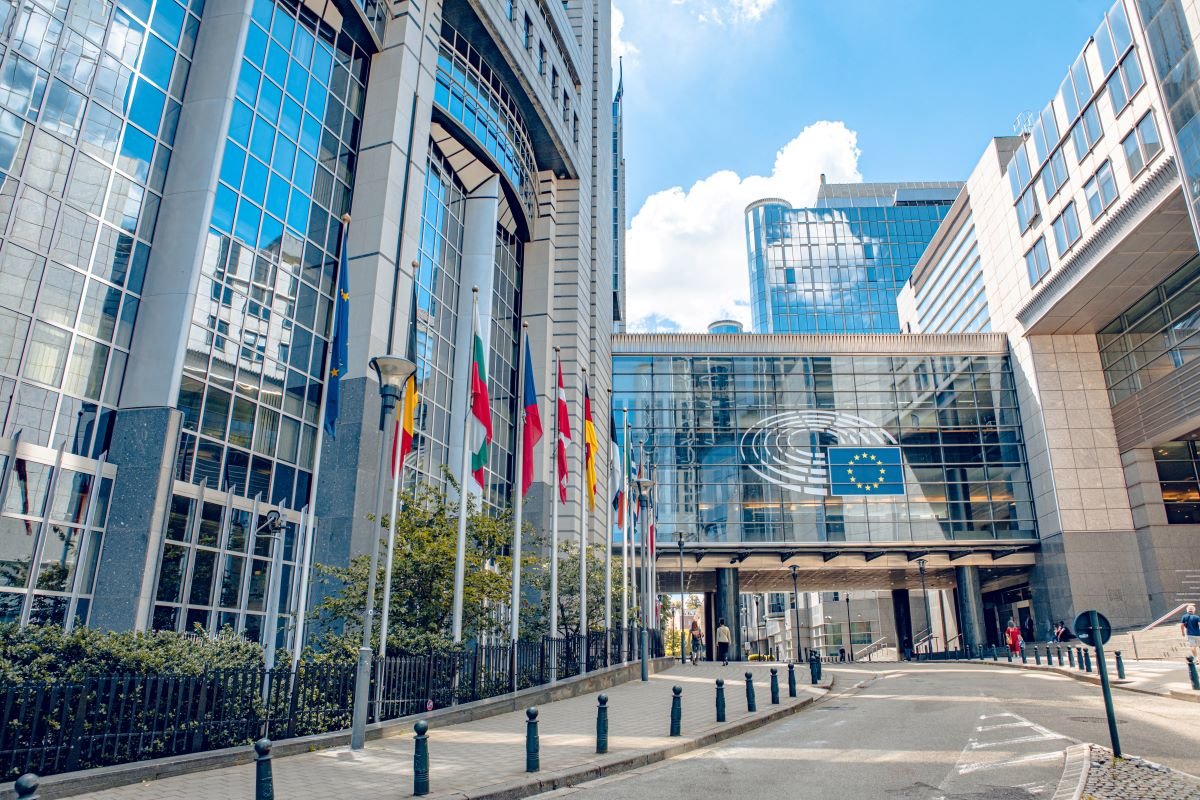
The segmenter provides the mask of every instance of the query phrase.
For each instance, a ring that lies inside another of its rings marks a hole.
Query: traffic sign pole
[[[1114,756],[1118,758],[1122,757],[1116,719],[1103,647],[1104,643],[1111,634],[1111,625],[1095,610],[1086,611],[1086,630],[1088,643],[1092,644],[1096,651],[1097,665],[1101,684],[1111,743]],[[1082,627],[1077,619],[1077,636]],[[1081,613],[1080,618],[1085,617]]]

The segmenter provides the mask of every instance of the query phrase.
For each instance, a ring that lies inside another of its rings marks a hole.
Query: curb
[[[633,661],[547,685],[542,685],[496,697],[371,724],[366,729],[367,742],[411,733],[412,725],[418,719],[435,722],[442,726],[459,724],[519,710],[529,705],[540,705],[597,691],[634,680],[640,670],[640,662]],[[251,745],[233,747],[126,763],[40,777],[39,799],[46,800],[80,796],[99,791],[187,774],[252,763],[256,755]],[[272,747],[272,759],[348,745],[350,741],[349,729],[276,741]],[[671,656],[649,660],[650,674],[656,674],[678,662]],[[0,783],[0,800],[15,800],[14,782]]]
[[[1051,796],[1051,800],[1080,800],[1087,781],[1090,769],[1091,759],[1090,752],[1092,747],[1088,742],[1069,746],[1065,753],[1063,774],[1055,793]]]
[[[691,739],[660,749],[635,751],[631,753],[606,757],[583,766],[552,772],[538,773],[535,779],[522,778],[466,791],[458,790],[431,793],[428,797],[433,800],[516,800],[636,769],[653,764],[739,736],[790,716],[827,697],[834,684],[833,674],[816,685],[827,690],[824,696],[801,700],[795,704],[772,710]]]

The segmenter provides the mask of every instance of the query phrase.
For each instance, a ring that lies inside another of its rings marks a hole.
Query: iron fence
[[[0,686],[0,781],[11,780],[27,771],[45,775],[248,744],[263,735],[277,740],[349,728],[353,704],[355,663],[306,665],[295,670],[229,669],[211,670],[196,676],[162,675],[99,676],[76,683],[46,683]],[[497,644],[473,643],[457,651],[395,656],[374,660],[368,717],[372,721],[387,720],[487,698],[560,680],[634,658],[636,630],[618,630]],[[662,637],[651,631],[650,653],[662,655]]]

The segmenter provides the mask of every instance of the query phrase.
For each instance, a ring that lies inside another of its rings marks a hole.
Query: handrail
[[[951,644],[956,643],[961,643],[963,639],[963,634],[959,633],[952,637],[947,640],[946,647],[947,651],[951,649]],[[958,649],[957,646],[953,649]]]
[[[1136,632],[1137,633],[1143,633],[1161,624],[1171,618],[1176,616],[1180,612],[1192,603],[1185,602],[1180,604],[1170,611]]]
[[[885,636],[878,639],[870,643],[858,651],[857,656],[860,659],[865,657],[869,660],[872,655],[886,647],[889,639]]]

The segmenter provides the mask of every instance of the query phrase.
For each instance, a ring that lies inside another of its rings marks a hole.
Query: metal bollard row
[[[422,796],[428,794],[430,790],[429,776],[428,723],[421,719],[414,726],[414,796]]]
[[[530,707],[526,712],[527,720],[526,743],[526,772],[537,772],[540,768],[540,746],[538,732],[538,711],[536,707]]]
[[[677,737],[681,735],[681,718],[682,714],[681,701],[682,688],[677,685],[672,687],[672,701],[670,715],[670,737]]]
[[[795,674],[795,663],[788,663],[788,692],[790,698],[795,698],[798,696],[797,691],[797,686]]]
[[[1118,677],[1120,679],[1125,679],[1126,675],[1121,651],[1115,651],[1115,660]]]
[[[273,779],[270,753],[272,745],[271,741],[265,737],[255,742],[254,749],[256,753],[255,766],[255,800],[274,800]]]
[[[599,694],[598,699],[596,730],[596,752],[599,754],[605,754],[608,750],[608,697],[604,694]]]
[[[26,773],[18,778],[14,785],[16,796],[19,800],[38,800],[38,796],[37,792],[40,781],[38,776],[33,773]]]
[[[755,696],[755,692],[753,684],[753,675],[748,670],[745,674],[745,680],[746,684],[745,688],[746,694],[747,712],[757,712]]]
[[[770,690],[771,704],[776,705],[780,704],[780,688],[778,678],[778,670],[775,668],[770,668]]]
[[[1197,667],[1195,657],[1191,656],[1187,656],[1188,671],[1192,687],[1193,690],[1200,691],[1200,675],[1197,671]]]
[[[716,681],[716,697],[715,701],[716,707],[716,722],[726,722],[726,708],[724,684],[724,680],[719,678]]]

